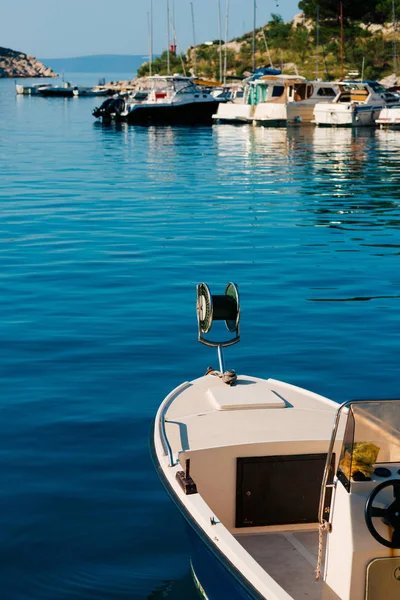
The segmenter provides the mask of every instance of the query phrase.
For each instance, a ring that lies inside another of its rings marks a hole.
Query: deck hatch
[[[322,481],[327,454],[305,454],[301,455],[285,455],[261,457],[237,458],[236,522],[236,528],[244,527],[265,526],[304,523],[314,523],[318,521],[318,508]],[[330,495],[327,493],[326,508],[330,507]],[[332,456],[332,468],[336,459]]]
[[[212,387],[207,390],[207,395],[213,407],[218,410],[241,410],[246,409],[285,408],[286,404],[284,400],[270,389],[270,387],[264,382],[256,382],[250,378],[246,379],[240,378],[235,386],[228,386]]]

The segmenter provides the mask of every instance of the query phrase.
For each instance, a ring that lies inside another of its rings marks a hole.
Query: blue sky
[[[0,45],[44,58],[69,57],[94,54],[146,54],[148,50],[148,33],[147,16],[151,0],[18,0],[13,2],[1,2]],[[195,14],[196,43],[218,38],[217,0],[192,0]],[[178,49],[183,50],[192,43],[192,27],[190,7],[190,0],[169,0],[171,16],[174,8]],[[229,37],[237,36],[252,28],[253,14],[253,0],[229,0]],[[298,11],[298,0],[258,0],[258,13],[257,24],[261,25],[269,20],[271,13],[280,13],[285,20],[290,20]],[[166,47],[166,0],[153,0],[154,51],[159,52]],[[226,0],[220,0],[224,32]]]

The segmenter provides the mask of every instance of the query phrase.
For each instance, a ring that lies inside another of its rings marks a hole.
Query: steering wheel
[[[389,548],[400,549],[400,480],[389,480],[381,483],[374,488],[367,500],[365,507],[365,518],[367,526],[372,536],[381,544]],[[374,506],[373,502],[378,494],[387,487],[393,487],[394,502],[385,508]],[[384,538],[378,533],[373,524],[372,519],[376,517],[382,519],[385,524],[390,526],[393,530],[391,542]]]

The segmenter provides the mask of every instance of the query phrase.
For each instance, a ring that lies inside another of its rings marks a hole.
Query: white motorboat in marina
[[[376,81],[344,81],[339,83],[339,92],[335,99],[328,103],[319,103],[314,106],[314,122],[320,126],[331,126],[335,127],[340,126],[356,127],[365,126],[374,126],[383,108],[398,104],[400,100],[400,95],[394,92],[389,91]]]
[[[400,596],[400,400],[352,400],[340,405],[315,393],[281,381],[237,373],[225,368],[223,348],[239,341],[240,306],[237,286],[229,282],[223,295],[212,295],[206,283],[197,286],[198,341],[218,349],[219,370],[208,369],[204,376],[179,384],[162,402],[156,415],[152,437],[152,456],[158,473],[168,493],[186,520],[194,580],[202,596],[210,600],[398,600]],[[224,321],[231,337],[222,341],[210,340],[209,334],[215,321]]]
[[[380,126],[381,129],[387,128],[390,129],[400,129],[400,104],[398,107],[395,103],[394,105],[385,107],[381,110],[376,120],[376,124]]]
[[[267,75],[247,82],[242,102],[228,102],[219,106],[217,112],[213,117],[217,123],[251,123],[255,125],[274,126],[284,126],[291,123],[310,123],[313,118],[313,110],[316,103],[331,101],[338,94],[338,86],[334,82],[308,81],[304,77],[280,74],[282,75]]]
[[[178,75],[168,76],[156,76],[148,77],[142,85],[147,96],[139,102],[136,94],[123,99],[124,104],[120,104],[116,112],[112,106],[112,112],[103,106],[93,111],[93,116],[108,120],[112,117],[134,124],[212,124],[212,116],[220,102],[213,97],[208,91],[204,91],[194,84],[191,78]]]

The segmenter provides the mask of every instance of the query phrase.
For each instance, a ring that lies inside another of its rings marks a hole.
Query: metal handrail
[[[167,436],[166,429],[166,413],[170,405],[177,395],[177,394],[190,385],[190,382],[184,382],[176,388],[166,397],[159,410],[159,420],[160,436],[163,447],[165,452],[168,456],[169,466],[172,467],[178,464],[174,461],[173,452],[170,443]]]
[[[325,523],[324,514],[324,509],[326,493],[326,489],[334,487],[337,485],[333,482],[328,483],[328,479],[336,437],[340,421],[340,417],[344,409],[352,405],[381,402],[384,400],[364,400],[360,399],[358,400],[350,400],[340,405],[336,413],[332,433],[330,444],[327,456],[323,478],[322,482],[318,515],[319,524]],[[393,399],[393,401],[398,401],[397,399]]]

